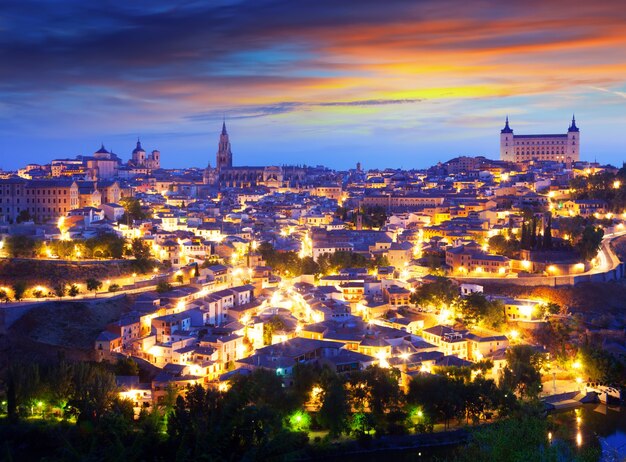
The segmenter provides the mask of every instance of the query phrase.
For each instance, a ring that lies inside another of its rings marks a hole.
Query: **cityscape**
[[[555,20],[547,25],[511,4],[489,12],[451,0],[382,7],[373,1],[355,5],[218,2],[214,5],[137,5],[92,11],[81,27],[82,7],[65,0],[29,16],[38,1],[11,4],[0,18],[16,41],[0,40],[0,55],[24,64],[24,69],[2,70],[0,114],[0,441],[3,460],[188,461],[424,460],[429,461],[626,461],[626,158],[617,133],[625,120],[622,83],[604,78],[626,62],[614,49],[624,44],[624,17],[610,15],[620,5],[587,5],[566,13],[574,26],[569,36]],[[575,50],[598,64],[597,76],[582,64],[571,71],[582,87],[561,88],[547,73],[527,74],[528,94],[508,74],[544,64],[557,50],[564,70],[573,64],[566,57]],[[497,40],[522,50],[510,69],[484,77],[500,54],[482,42]],[[57,18],[58,25],[18,33],[18,26],[37,25],[44,18]],[[116,31],[142,31],[141,38],[116,39]],[[422,111],[431,111],[433,129],[423,127]],[[29,72],[38,58],[46,80]],[[557,13],[547,4],[535,5],[548,18]],[[473,20],[482,32],[459,32]],[[379,25],[393,26],[394,34],[373,31]],[[462,47],[455,65],[443,63]],[[102,102],[92,119],[84,110]]]

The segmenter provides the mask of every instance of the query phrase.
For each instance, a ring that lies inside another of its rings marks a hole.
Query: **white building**
[[[507,116],[505,126],[501,131],[500,138],[500,160],[518,163],[523,163],[533,161],[556,161],[569,164],[580,160],[580,132],[573,117],[570,125],[566,134],[515,135],[513,131],[509,126],[509,121]]]

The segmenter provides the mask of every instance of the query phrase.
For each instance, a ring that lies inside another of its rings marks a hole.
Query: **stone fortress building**
[[[569,164],[580,160],[580,131],[576,124],[574,116],[566,134],[550,134],[516,135],[510,127],[507,115],[505,126],[501,131],[500,138],[500,159],[504,161],[519,163],[527,163],[533,161],[554,161],[562,163]]]
[[[216,167],[212,168],[210,164],[205,170],[203,178],[205,184],[216,186],[220,188],[242,188],[260,186],[274,188],[298,185],[304,180],[305,172],[303,168],[291,166],[233,166],[233,156],[226,126],[224,120],[219,140],[216,158]]]

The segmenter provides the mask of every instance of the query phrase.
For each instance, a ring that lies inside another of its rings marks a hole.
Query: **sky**
[[[236,165],[322,164],[336,169],[353,168],[360,161],[365,169],[389,167],[421,168],[461,155],[499,156],[499,132],[508,114],[514,133],[565,133],[574,112],[581,131],[581,159],[621,165],[626,159],[626,138],[621,136],[626,126],[626,10],[622,0],[385,0],[223,0],[175,2],[159,0],[4,0],[0,5],[0,169],[11,170],[24,165],[94,153],[102,143],[126,161],[139,136],[146,151],[159,148],[165,168],[214,165],[222,118],[226,119]]]

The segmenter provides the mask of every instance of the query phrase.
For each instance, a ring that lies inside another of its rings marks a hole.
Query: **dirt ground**
[[[79,302],[59,301],[44,303],[28,312],[10,327],[6,335],[0,337],[0,350],[14,356],[25,356],[42,359],[55,357],[61,354],[69,359],[86,360],[92,359],[93,348],[95,339],[107,324],[120,318],[123,313],[128,311],[133,302],[129,296],[122,296],[111,299],[83,300]]]
[[[10,286],[18,280],[26,282],[28,286],[41,285],[49,287],[58,281],[83,281],[89,278],[104,279],[127,275],[132,273],[131,261],[111,261],[78,262],[46,260],[13,259],[0,259],[0,286]]]

